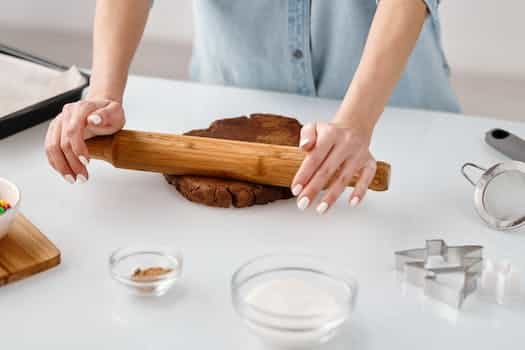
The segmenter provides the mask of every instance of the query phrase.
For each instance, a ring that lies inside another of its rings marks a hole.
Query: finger
[[[353,172],[356,167],[348,159],[343,162],[337,175],[330,185],[325,194],[321,202],[316,209],[319,214],[324,214],[337,200],[344,191],[351,180],[353,175]]]
[[[363,199],[367,191],[370,184],[373,180],[375,176],[377,166],[375,160],[370,159],[362,170],[360,177],[355,186],[350,197],[350,206],[354,207],[358,205]]]
[[[86,182],[88,178],[88,174],[86,169],[84,165],[80,161],[77,155],[73,151],[70,135],[64,130],[64,124],[60,136],[60,147],[65,158],[69,166],[72,171],[74,177],[78,183],[82,183]]]
[[[86,130],[91,133],[91,136],[96,135],[105,135],[112,134],[120,129],[124,126],[125,120],[123,114],[122,107],[119,103],[111,102],[104,106],[95,110],[88,116]],[[84,136],[89,136],[90,134]]]
[[[308,151],[312,149],[315,144],[316,140],[316,127],[315,123],[309,123],[302,127],[301,131],[299,147],[304,151]]]
[[[51,124],[46,137],[46,154],[50,163],[55,170],[60,173],[63,177],[68,183],[73,184],[74,182],[73,172],[69,166],[67,161],[60,147],[60,140],[62,124],[61,119],[62,114],[60,114]]]
[[[344,146],[336,146],[330,153],[321,166],[316,170],[314,175],[305,187],[301,194],[300,199],[307,198],[309,203],[312,202],[329,182],[344,162],[348,151]]]
[[[84,167],[88,166],[89,158],[89,153],[86,145],[84,141],[84,132],[86,125],[86,120],[91,113],[98,108],[97,103],[85,101],[78,102],[73,109],[71,116],[68,121],[63,127],[63,132],[68,140],[67,143],[71,145],[71,149],[74,155],[77,157]]]
[[[55,122],[56,119],[53,119],[49,124],[48,129],[46,133],[44,144],[45,148],[45,153],[49,164],[54,168],[55,168],[54,161],[52,155],[53,154],[52,149],[52,137],[55,127],[56,127]]]
[[[328,129],[322,133],[318,133],[315,146],[307,155],[303,161],[292,182],[292,193],[297,196],[302,193],[303,189],[310,180],[314,174],[324,161],[331,150],[335,143],[335,129]]]

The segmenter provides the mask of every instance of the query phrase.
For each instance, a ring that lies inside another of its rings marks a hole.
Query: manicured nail
[[[309,143],[309,139],[305,138],[306,139],[301,140],[299,146],[300,147],[302,147]]]
[[[295,196],[299,195],[302,191],[303,190],[303,186],[300,184],[295,185],[292,189],[292,194]]]
[[[307,197],[303,197],[298,201],[297,205],[300,210],[304,211],[308,206],[310,202],[309,198]]]
[[[98,125],[102,122],[102,118],[98,115],[96,114],[92,114],[94,115],[91,115],[87,118],[88,122],[94,125]]]
[[[316,210],[320,215],[324,214],[324,213],[328,208],[328,203],[327,203],[323,201],[317,206]]]
[[[75,180],[72,175],[67,174],[67,175],[64,176],[65,181],[66,181],[71,184],[74,184],[75,182]]]
[[[79,161],[86,167],[88,166],[89,162],[89,160],[85,157],[81,155],[80,157],[79,155]]]
[[[82,184],[86,182],[87,180],[87,179],[84,175],[80,174],[78,175],[77,176],[77,183]]]
[[[356,207],[358,205],[360,200],[359,197],[353,197],[351,201],[350,202],[350,207]]]

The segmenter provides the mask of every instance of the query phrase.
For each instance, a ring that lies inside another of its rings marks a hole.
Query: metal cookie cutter
[[[525,224],[525,163],[517,161],[506,161],[508,162],[499,163],[487,169],[472,163],[466,163],[462,166],[461,171],[464,177],[475,187],[474,194],[474,203],[476,210],[481,218],[491,227],[498,230],[508,230],[515,229]],[[474,181],[465,170],[469,168],[474,168],[483,172],[478,181]]]
[[[426,240],[426,247],[395,252],[396,266],[397,270],[404,273],[404,277],[406,281],[417,286],[422,287],[425,295],[446,303],[456,308],[460,308],[465,298],[476,290],[478,281],[482,271],[482,246],[471,245],[461,246],[447,246],[443,240]]]

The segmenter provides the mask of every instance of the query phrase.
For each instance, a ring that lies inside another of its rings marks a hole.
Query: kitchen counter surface
[[[510,260],[525,274],[525,230],[509,233],[492,231],[478,218],[472,204],[473,188],[459,173],[461,163],[471,161],[488,166],[506,159],[483,142],[484,131],[496,127],[506,128],[525,138],[525,124],[424,111],[387,108],[376,130],[372,150],[376,158],[392,163],[391,190],[383,193],[370,193],[359,208],[349,208],[346,195],[324,216],[318,216],[313,209],[301,213],[293,200],[244,209],[219,209],[203,207],[186,201],[158,174],[120,170],[98,161],[90,163],[90,181],[83,185],[69,185],[48,166],[44,155],[43,142],[47,123],[0,141],[0,175],[18,184],[22,192],[22,212],[46,234],[62,251],[63,262],[59,267],[28,279],[0,288],[0,348],[5,349],[234,349],[260,349],[259,341],[250,334],[233,311],[230,296],[230,278],[235,269],[249,258],[267,253],[294,251],[326,256],[342,264],[355,274],[361,286],[355,313],[341,335],[326,349],[519,349],[525,345],[525,300],[513,306],[492,305],[475,296],[468,298],[460,311],[423,297],[417,289],[400,285],[394,272],[394,251],[425,246],[425,239],[444,238],[449,245],[482,244],[487,257]],[[137,77],[130,77],[126,96],[127,128],[179,133],[194,128],[206,127],[212,119],[256,112],[268,112],[296,116],[304,123],[310,120],[328,120],[336,110],[338,102],[292,95]],[[175,290],[162,298],[142,299],[128,296],[118,289],[108,272],[108,257],[115,248],[142,243],[180,248],[185,256],[184,276]]]

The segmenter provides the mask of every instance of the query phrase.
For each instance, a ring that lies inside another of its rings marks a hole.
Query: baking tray
[[[53,118],[59,114],[65,104],[77,101],[81,98],[83,89],[89,85],[89,75],[83,72],[80,73],[86,78],[86,83],[80,87],[70,90],[17,111],[4,116],[0,116],[0,140],[21,131]],[[39,57],[37,57],[8,46],[0,44],[0,54],[4,54],[35,63],[55,70],[66,71],[68,67],[60,65]]]

